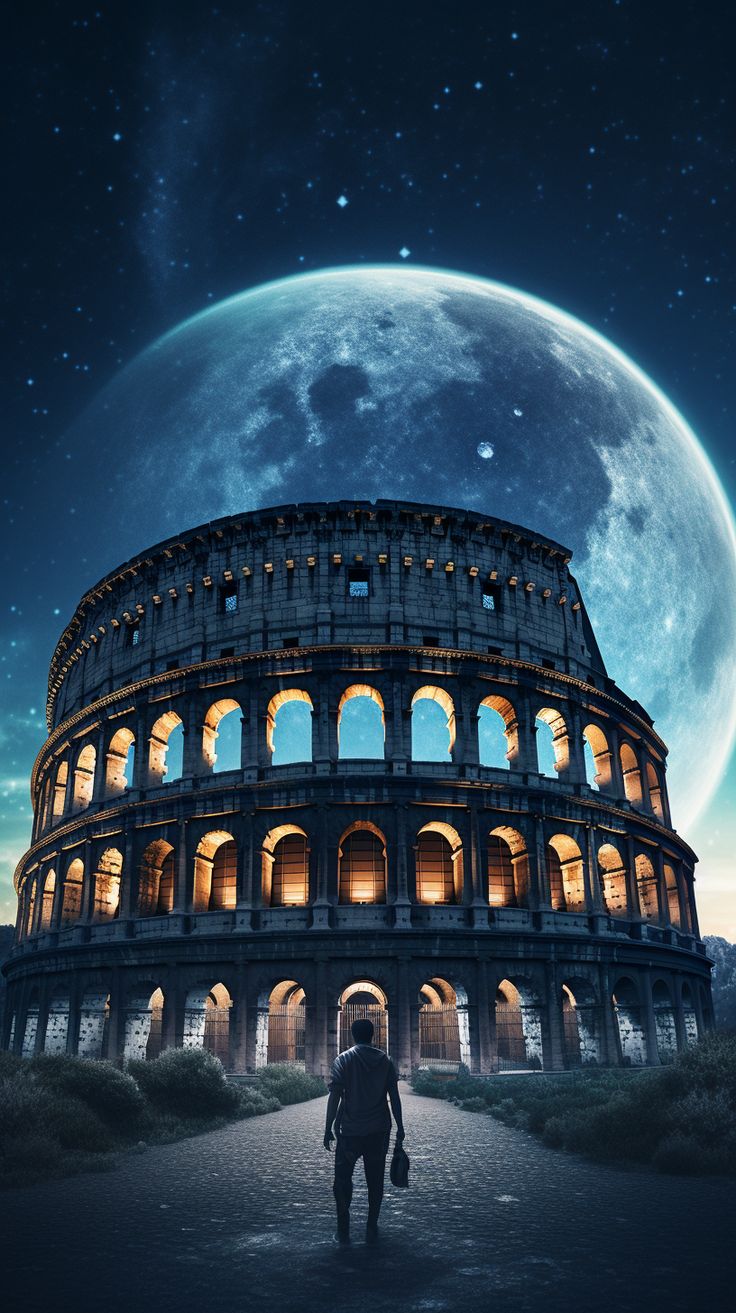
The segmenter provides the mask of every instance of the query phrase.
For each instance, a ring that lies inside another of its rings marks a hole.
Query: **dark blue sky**
[[[721,4],[649,4],[594,0],[588,4],[151,4],[103,6],[30,3],[14,12],[3,82],[6,112],[4,239],[4,448],[0,682],[0,880],[0,920],[9,917],[8,877],[28,838],[28,769],[42,739],[46,668],[60,625],[98,569],[85,555],[85,530],[68,507],[53,507],[54,472],[65,458],[64,430],[119,365],[185,315],[260,281],[326,265],[395,260],[455,268],[509,282],[571,310],[628,352],[679,406],[700,437],[733,500],[736,487],[733,427],[736,310],[733,271],[733,74]]]

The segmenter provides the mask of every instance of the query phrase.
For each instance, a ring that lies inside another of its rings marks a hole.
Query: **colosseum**
[[[17,942],[8,961],[3,1044],[22,1054],[70,1052],[90,1058],[153,1058],[167,1046],[207,1047],[233,1072],[251,1072],[267,1062],[292,1061],[324,1074],[357,1015],[370,1015],[403,1074],[421,1066],[489,1073],[511,1069],[664,1063],[712,1024],[709,964],[699,935],[693,889],[695,855],[672,828],[665,779],[666,749],[645,710],[609,679],[564,546],[513,524],[446,507],[381,501],[289,505],[218,520],[162,542],[105,577],[84,596],[52,655],[47,706],[49,736],[33,767],[33,839],[16,870]]]

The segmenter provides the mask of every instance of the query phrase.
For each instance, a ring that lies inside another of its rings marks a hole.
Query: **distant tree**
[[[716,1023],[721,1029],[736,1030],[736,946],[723,938],[715,936],[706,936],[704,940],[707,953],[714,963],[712,979],[712,989]]]

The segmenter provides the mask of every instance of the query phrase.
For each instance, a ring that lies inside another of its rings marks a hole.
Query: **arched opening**
[[[664,875],[669,923],[676,928],[681,928],[681,917],[678,882],[675,870],[670,864],[664,862]]]
[[[77,922],[81,917],[84,874],[84,868],[82,860],[77,858],[72,860],[68,866],[64,880],[61,914],[61,927]]]
[[[116,731],[109,743],[106,758],[106,795],[111,796],[119,795],[131,786],[133,775],[135,751],[135,738],[133,733],[129,728],[123,727]]]
[[[265,906],[279,907],[288,906],[305,906],[309,900],[309,853],[307,835],[299,826],[286,824],[275,828],[266,835],[262,848],[262,901]]]
[[[635,857],[635,868],[639,900],[642,916],[647,920],[658,920],[659,914],[657,891],[657,879],[652,862],[646,855],[640,854]]]
[[[537,712],[535,720],[537,751],[537,765],[538,773],[551,778],[556,778],[569,767],[569,740],[567,726],[563,715],[556,709],[544,707]]]
[[[275,766],[312,761],[312,720],[313,706],[311,698],[306,691],[294,688],[280,691],[270,699],[267,711],[267,742],[272,755],[271,764]]]
[[[641,775],[636,755],[630,744],[623,742],[620,747],[620,761],[623,778],[625,797],[634,807],[641,807],[643,801]]]
[[[81,750],[78,756],[74,772],[74,786],[73,809],[78,812],[88,807],[92,801],[95,775],[96,759],[96,750],[94,746],[88,743]]]
[[[412,761],[429,762],[446,762],[451,759],[455,740],[456,725],[454,704],[452,699],[445,689],[435,686],[423,686],[413,694],[411,705],[412,745]]]
[[[601,1061],[601,1050],[599,1009],[593,987],[589,982],[581,979],[573,979],[563,984],[561,995],[565,1068],[596,1065]]]
[[[230,1023],[232,999],[225,985],[219,982],[210,989],[205,986],[197,986],[189,990],[185,1002],[183,1048],[204,1048],[218,1058],[227,1069],[230,1064]]]
[[[525,907],[528,903],[530,877],[528,852],[525,838],[513,827],[499,826],[490,832],[488,840],[488,899],[491,907]]]
[[[181,777],[183,770],[183,723],[181,717],[173,709],[165,712],[157,719],[152,728],[149,741],[149,774],[151,783],[170,783]]]
[[[519,742],[518,723],[515,710],[507,699],[498,695],[489,695],[480,702],[478,717],[479,759],[481,765],[496,768],[510,768],[516,764],[519,753]]]
[[[617,1027],[622,1065],[647,1065],[647,1045],[641,1017],[641,1009],[635,984],[629,978],[622,978],[616,983],[612,998]]]
[[[442,822],[429,822],[418,832],[416,850],[416,895],[418,902],[428,904],[452,904],[462,902],[463,890],[463,856],[460,836],[453,827]]]
[[[89,1059],[100,1059],[106,1057],[110,1007],[109,993],[103,988],[89,988],[84,994],[81,1002],[80,1011],[79,1033],[77,1049],[78,1056]]]
[[[456,1070],[460,1062],[470,1066],[470,1049],[467,993],[461,986],[455,987],[443,978],[437,977],[423,983],[419,993],[419,1061],[421,1066],[439,1070]]]
[[[604,791],[609,791],[612,783],[611,753],[607,739],[603,731],[598,725],[591,723],[583,729],[584,750],[586,773],[586,779],[591,788]]]
[[[652,811],[659,820],[664,820],[663,796],[663,792],[659,774],[653,763],[647,760],[646,767],[646,774],[648,789]]]
[[[193,912],[204,912],[234,909],[237,899],[237,846],[232,835],[224,831],[211,831],[202,837],[197,848],[194,864]]]
[[[50,1000],[44,1042],[44,1053],[51,1055],[65,1054],[67,1050],[69,1030],[70,1008],[70,996],[63,987],[57,987],[53,992]]]
[[[495,1011],[498,1070],[515,1070],[522,1069],[541,1070],[543,1063],[541,1009],[537,996],[525,982],[514,982],[506,978],[497,987],[495,1002]]]
[[[55,779],[52,806],[52,823],[63,816],[65,808],[66,793],[68,781],[68,761],[63,761],[58,766]]]
[[[122,854],[114,847],[105,850],[100,858],[94,877],[94,902],[93,919],[97,922],[109,921],[119,915],[121,877],[123,862]]]
[[[697,1015],[694,1004],[692,989],[688,981],[684,981],[681,994],[683,1014],[683,1022],[686,1046],[698,1043],[699,1033]]]
[[[347,986],[340,995],[339,1004],[338,1048],[339,1053],[351,1047],[354,1043],[351,1033],[351,1025],[356,1019],[365,1017],[372,1021],[374,1028],[373,1045],[386,1051],[388,1047],[388,1022],[387,999],[383,990],[373,982],[365,980],[358,980]]]
[[[42,933],[51,929],[53,908],[56,883],[56,873],[52,868],[46,874],[43,880],[42,893],[42,902],[39,928]]]
[[[654,1012],[657,1053],[660,1063],[665,1064],[672,1062],[677,1052],[677,1037],[675,1015],[671,992],[663,980],[657,980],[652,987],[652,1000]]]
[[[365,684],[355,684],[345,690],[339,702],[337,726],[339,759],[383,759],[385,746],[385,710],[383,700],[377,689]]]
[[[306,1010],[305,991],[296,980],[280,981],[269,994],[266,1017],[267,1029],[265,1045],[265,1063],[287,1063],[303,1066],[305,1062],[306,1022]]]
[[[599,876],[604,902],[610,915],[624,918],[628,916],[628,904],[626,882],[626,868],[620,853],[614,845],[607,843],[599,847],[597,856]]]
[[[174,909],[174,895],[175,856],[173,845],[162,839],[151,841],[142,854],[139,869],[138,902],[137,916],[144,917],[168,914]]]
[[[552,910],[570,912],[584,912],[586,907],[583,861],[579,846],[570,836],[563,834],[556,834],[549,839],[546,848],[547,871],[550,891]]]
[[[159,1056],[162,1046],[164,996],[162,989],[151,982],[136,986],[131,991],[126,1002],[125,1013],[123,1055],[126,1060],[152,1060]]]
[[[240,704],[232,699],[222,699],[211,705],[204,720],[202,752],[205,763],[215,773],[241,769],[242,714]]]
[[[39,991],[34,987],[30,996],[26,1011],[25,1023],[22,1042],[21,1055],[24,1059],[33,1057],[35,1053],[38,1034],[40,1003]]]
[[[338,902],[344,904],[373,904],[386,902],[386,845],[384,836],[376,826],[369,822],[356,822],[343,834],[338,851]]]

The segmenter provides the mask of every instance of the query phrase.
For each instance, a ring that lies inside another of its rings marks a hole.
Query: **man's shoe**
[[[337,1230],[333,1236],[333,1242],[341,1248],[345,1248],[350,1246],[350,1238],[349,1231],[340,1229]]]
[[[368,1223],[366,1227],[365,1240],[367,1245],[376,1245],[379,1241],[379,1231],[377,1223]]]

